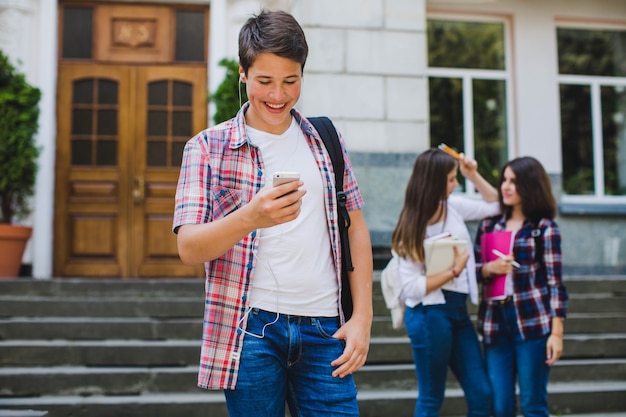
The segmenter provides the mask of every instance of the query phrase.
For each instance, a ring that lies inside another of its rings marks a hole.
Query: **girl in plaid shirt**
[[[566,313],[568,295],[561,276],[561,238],[558,226],[554,220],[556,213],[556,203],[552,193],[550,179],[542,165],[533,157],[521,157],[508,162],[502,170],[498,192],[502,214],[484,219],[479,225],[475,242],[477,275],[485,283],[494,275],[506,275],[504,300],[486,300],[484,296],[479,307],[479,330],[483,336],[487,368],[494,395],[494,416],[499,417],[512,417],[516,415],[515,387],[516,379],[519,386],[521,411],[524,416],[549,416],[547,388],[550,368],[561,356],[563,349],[563,323]],[[483,263],[480,245],[482,235],[494,231],[511,231],[513,235],[512,253],[492,261]]]

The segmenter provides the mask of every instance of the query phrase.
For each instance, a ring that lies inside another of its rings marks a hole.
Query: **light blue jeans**
[[[342,378],[332,376],[333,367],[329,364],[343,354],[345,342],[330,337],[339,329],[339,317],[322,317],[318,318],[284,315],[280,315],[275,323],[268,325],[277,319],[277,314],[253,308],[249,315],[242,351],[236,389],[224,391],[230,417],[284,417],[286,401],[292,417],[358,416],[359,412],[356,396],[356,387],[352,375]]]
[[[467,311],[467,295],[444,290],[446,303],[439,305],[426,305],[420,304],[413,308],[407,308],[405,314],[405,324],[412,346],[418,384],[418,397],[414,413],[414,417],[438,416],[444,399],[447,375],[450,368],[463,388],[468,408],[467,416],[476,417],[487,417],[491,415],[492,394],[479,341]]]
[[[512,301],[498,306],[494,312],[496,321],[500,329],[492,343],[485,346],[485,354],[489,378],[494,392],[494,409],[495,417],[512,417],[516,415],[516,401],[515,390],[516,378],[519,385],[520,397],[520,408],[524,417],[549,417],[547,385],[549,378],[550,368],[546,363],[546,346],[548,336],[536,339],[523,340],[518,329],[515,312],[515,307]]]

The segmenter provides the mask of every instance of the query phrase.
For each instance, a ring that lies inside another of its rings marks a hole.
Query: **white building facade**
[[[558,222],[563,236],[564,269],[572,273],[624,273],[626,269],[626,86],[626,3],[622,0],[342,0],[242,1],[230,0],[196,1],[180,2],[116,2],[123,5],[149,5],[186,4],[208,8],[207,90],[214,91],[223,79],[224,69],[217,63],[223,58],[236,58],[238,28],[252,14],[263,8],[289,10],[306,31],[310,52],[305,69],[304,88],[298,107],[305,115],[326,115],[332,118],[345,137],[364,197],[366,215],[375,248],[386,250],[404,197],[404,188],[417,154],[443,141],[476,158],[494,177],[504,161],[520,156],[533,156],[542,162],[552,179],[559,206]],[[0,47],[26,75],[29,82],[43,90],[38,142],[42,150],[32,216],[26,221],[35,227],[23,262],[32,266],[32,276],[41,280],[55,277],[55,235],[65,232],[55,225],[58,150],[59,94],[60,9],[67,5],[115,4],[108,1],[0,0]]]

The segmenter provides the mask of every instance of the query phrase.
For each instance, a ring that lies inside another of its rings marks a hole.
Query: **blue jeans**
[[[418,305],[413,308],[407,308],[405,315],[405,324],[412,346],[418,384],[418,395],[414,416],[438,416],[444,399],[448,367],[452,370],[464,391],[468,409],[467,416],[491,416],[492,395],[478,338],[467,311],[467,295],[444,290],[446,303],[439,305]]]
[[[286,401],[292,417],[335,416],[358,416],[359,412],[356,396],[356,387],[352,376],[341,378],[332,376],[333,367],[329,364],[342,355],[345,345],[343,341],[330,337],[339,329],[339,317],[324,317],[316,318],[285,315],[265,311],[254,308],[249,315],[240,362],[239,372],[235,390],[224,390],[230,417],[284,417]]]
[[[517,379],[519,385],[521,413],[526,417],[549,417],[547,388],[550,368],[546,363],[546,346],[548,336],[536,339],[523,340],[519,331],[516,319],[515,306],[511,301],[497,306],[494,312],[496,321],[499,326],[499,331],[491,344],[485,346],[485,353],[488,373],[494,393],[494,407],[495,417],[512,417],[516,415],[516,408],[515,385]]]

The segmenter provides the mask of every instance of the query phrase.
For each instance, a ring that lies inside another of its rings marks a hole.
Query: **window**
[[[65,59],[85,59],[90,60],[92,56],[93,8],[84,7],[66,7],[63,12],[63,19],[62,40],[61,44],[62,56]]]
[[[604,29],[559,27],[557,31],[561,125],[561,143],[563,159],[563,197],[571,196],[575,198],[623,202],[626,195],[626,29],[612,30]]]
[[[465,21],[449,19],[431,18],[427,22],[429,77],[430,135],[432,148],[443,142],[477,160],[481,174],[492,184],[496,185],[500,169],[509,158],[510,141],[512,136],[510,94],[510,77],[507,60],[507,25],[505,21]],[[459,181],[467,192],[473,192],[472,184]]]

